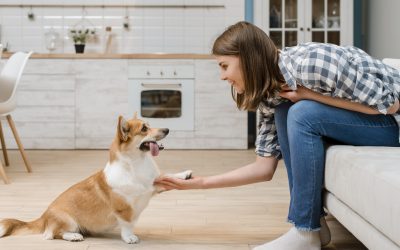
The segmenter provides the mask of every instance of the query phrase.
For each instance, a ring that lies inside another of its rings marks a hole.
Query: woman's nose
[[[226,75],[222,72],[220,74],[220,79],[223,80],[227,80],[227,79]]]

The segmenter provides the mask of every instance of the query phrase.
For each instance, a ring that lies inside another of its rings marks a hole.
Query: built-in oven
[[[194,130],[194,78],[193,65],[158,65],[152,66],[130,65],[129,82],[128,92],[129,98],[129,113],[137,112],[138,118],[142,119],[150,123],[151,127],[166,127],[172,130]]]

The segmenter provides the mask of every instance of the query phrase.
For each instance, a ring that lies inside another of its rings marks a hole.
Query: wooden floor
[[[41,235],[19,236],[0,238],[0,249],[60,250],[69,249],[95,250],[142,249],[156,250],[160,249],[187,250],[247,250],[257,245],[274,239],[287,231],[291,226],[285,222],[289,200],[286,173],[283,165],[280,165],[273,180],[268,183],[262,183],[233,188],[206,190],[174,191],[167,192],[154,197],[139,219],[135,232],[141,239],[141,243],[134,246],[126,244],[121,240],[117,230],[101,237],[89,238],[82,242],[75,243],[59,240],[45,241]],[[18,151],[9,151],[10,166],[5,169],[13,184],[5,185],[0,181],[0,219],[8,217],[29,220],[39,217],[53,199],[68,187],[104,167],[108,157],[108,151],[93,150],[89,151],[26,151],[35,172],[27,174]],[[156,160],[163,172],[176,172],[187,169],[192,169],[196,175],[208,175],[220,173],[236,168],[253,160],[255,156],[253,150],[205,151],[193,151],[164,150]],[[324,249],[358,250],[367,249],[332,217],[327,217],[333,236],[332,243]]]

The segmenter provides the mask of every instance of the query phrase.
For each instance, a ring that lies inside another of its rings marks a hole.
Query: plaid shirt
[[[378,110],[381,114],[386,114],[388,109],[399,99],[400,91],[400,71],[384,64],[379,60],[374,59],[363,51],[355,47],[342,47],[331,44],[311,43],[307,43],[296,46],[283,49],[280,54],[279,63],[279,67],[288,85],[291,89],[296,90],[298,84],[327,96],[343,98],[350,101],[364,104]],[[276,93],[273,97],[264,99],[260,104],[258,110],[260,115],[259,132],[256,142],[256,154],[262,156],[273,156],[280,159],[281,155],[274,119],[274,110],[276,106],[287,100],[283,99]],[[400,128],[400,113],[396,113],[394,116]]]

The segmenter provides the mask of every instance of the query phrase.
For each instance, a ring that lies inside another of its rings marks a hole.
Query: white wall
[[[106,44],[105,27],[111,26],[113,35],[112,53],[210,53],[211,46],[216,37],[229,25],[244,19],[244,0],[129,0],[33,0],[0,0],[0,4],[24,4],[26,7],[8,7],[0,6],[1,44],[9,43],[9,51],[28,50],[44,53],[50,52],[46,49],[44,34],[52,28],[60,35],[55,53],[74,53],[74,48],[68,30],[78,24],[84,14],[87,20],[84,25],[90,28],[95,27],[97,34],[97,38],[86,45],[85,52],[102,53]],[[120,7],[85,7],[85,13],[81,7],[70,7],[71,4],[80,5],[134,4],[154,5],[150,7],[130,8]],[[29,20],[27,15],[30,10],[29,4],[46,4],[59,5],[59,7],[33,7],[32,11],[35,15],[35,20]],[[184,8],[183,5],[224,5],[224,8],[207,7],[195,8]],[[128,13],[130,26],[129,31],[123,28],[125,14]],[[166,8],[162,6],[172,4],[182,7]]]
[[[381,59],[388,57],[391,58],[400,58],[400,0],[368,0],[366,39],[366,50],[374,57]]]

